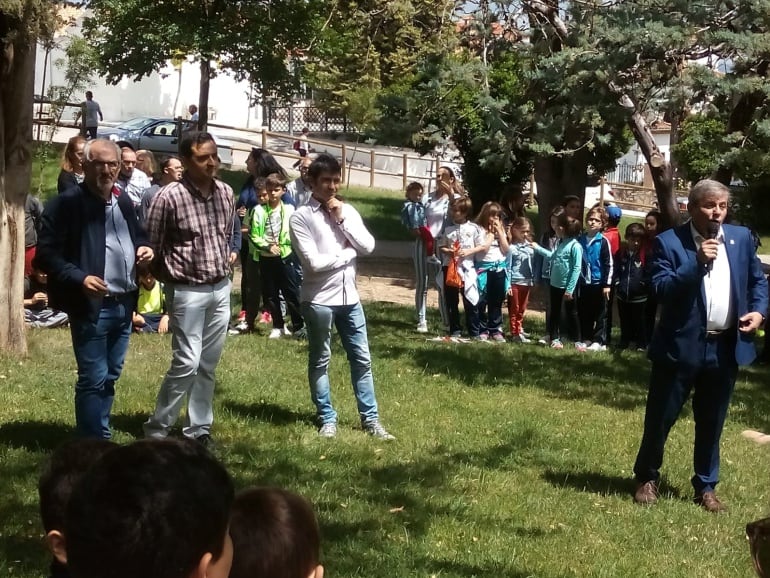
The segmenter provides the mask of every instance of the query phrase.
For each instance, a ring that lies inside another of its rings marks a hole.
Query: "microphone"
[[[707,239],[716,239],[719,232],[720,226],[720,222],[716,220],[709,220],[707,226]],[[707,272],[710,273],[713,267],[713,260],[707,264]]]

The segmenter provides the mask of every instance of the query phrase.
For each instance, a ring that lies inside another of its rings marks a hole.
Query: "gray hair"
[[[704,197],[714,194],[727,197],[729,202],[730,192],[729,188],[722,183],[711,179],[704,179],[699,181],[690,189],[688,197],[688,206],[698,206]]]
[[[94,143],[108,143],[114,146],[116,153],[116,160],[120,162],[122,153],[120,147],[113,141],[108,139],[100,138],[86,141],[83,152],[84,156],[84,161],[91,161],[91,155],[90,157],[91,148]]]

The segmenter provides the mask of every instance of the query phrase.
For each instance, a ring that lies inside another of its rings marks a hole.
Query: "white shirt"
[[[117,188],[123,193],[127,194],[133,203],[135,207],[140,206],[144,192],[151,187],[152,183],[145,173],[138,169],[134,168],[130,178],[128,179],[122,174],[120,174],[116,183]]]
[[[305,184],[302,178],[298,178],[286,185],[286,191],[291,194],[295,202],[297,208],[306,204],[309,200],[312,192]]]
[[[374,250],[375,240],[365,226],[359,213],[350,205],[345,203],[342,208],[342,220],[340,224],[326,211],[316,199],[311,197],[307,204],[297,208],[290,220],[290,232],[292,240],[292,247],[303,265],[303,280],[301,290],[301,301],[330,306],[341,305],[353,305],[361,301],[356,286],[356,270],[355,265],[358,254],[370,254]]]
[[[703,285],[706,301],[707,331],[715,331],[729,329],[733,324],[734,315],[732,309],[730,266],[725,246],[724,230],[720,227],[716,240],[719,241],[717,256],[713,262],[711,269],[703,278]],[[697,250],[705,239],[690,222],[690,230]]]
[[[425,210],[427,225],[431,233],[434,238],[438,237],[441,233],[443,228],[445,219],[447,214],[450,200],[450,195],[444,195],[440,198],[436,199],[431,195],[422,200],[425,206]]]

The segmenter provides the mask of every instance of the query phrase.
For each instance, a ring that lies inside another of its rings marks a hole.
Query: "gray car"
[[[98,136],[115,141],[128,141],[136,150],[146,149],[158,154],[178,154],[179,141],[178,124],[176,119],[152,117],[137,117],[114,127],[100,127]],[[221,162],[225,164],[232,164],[232,145],[222,138],[218,138],[214,133]],[[182,120],[182,134],[195,129],[195,123],[188,120]]]

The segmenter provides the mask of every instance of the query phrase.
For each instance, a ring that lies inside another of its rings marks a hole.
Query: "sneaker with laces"
[[[591,351],[598,352],[606,351],[607,347],[598,342],[594,342],[589,346],[586,348]]]
[[[293,333],[293,335],[294,339],[301,340],[306,340],[307,338],[307,329],[306,327],[302,327]]]
[[[541,338],[537,340],[537,343],[541,345],[550,345],[550,341],[548,339],[544,338]]]
[[[292,336],[292,332],[288,327],[284,326],[281,330],[281,336],[286,337],[290,337]]]
[[[523,336],[524,337],[529,339],[531,337],[530,333],[526,332],[522,329],[519,335]]]
[[[526,336],[522,333],[519,333],[521,334],[511,336],[511,341],[515,343],[531,343],[531,340]],[[540,340],[544,342],[545,344],[545,340]]]
[[[417,324],[416,331],[418,333],[427,333],[428,329],[427,322],[424,321]]]
[[[575,345],[576,350],[580,352],[585,352],[587,349],[586,345],[582,342],[576,342]]]
[[[551,341],[550,345],[551,349],[562,350],[564,347],[562,343],[559,339],[555,339]]]
[[[505,339],[502,333],[497,332],[491,335],[491,340],[498,343],[505,342]]]
[[[324,424],[319,428],[318,435],[321,437],[327,438],[331,438],[336,437],[337,433],[337,426],[336,422],[329,422]]]
[[[270,331],[269,338],[270,339],[280,339],[283,333],[283,329],[278,328],[274,328]]]
[[[384,440],[395,440],[396,438],[388,432],[385,429],[377,419],[373,421],[367,422],[362,424],[363,430],[370,435],[376,438]]]
[[[489,334],[487,333],[481,333],[478,337],[479,340],[482,341],[488,341],[489,339]]]
[[[240,320],[239,321],[235,328],[240,331],[244,332],[249,330],[249,326],[247,322],[244,317],[244,319]]]

